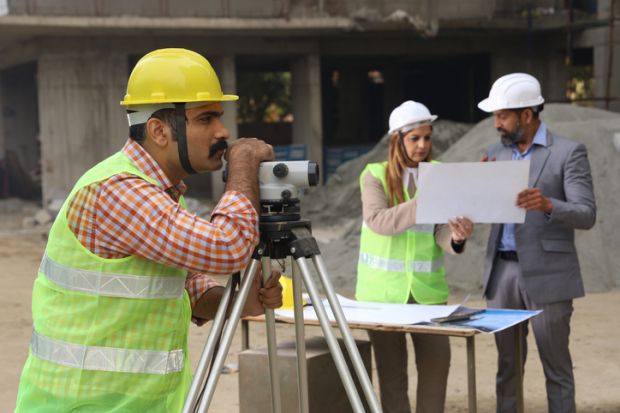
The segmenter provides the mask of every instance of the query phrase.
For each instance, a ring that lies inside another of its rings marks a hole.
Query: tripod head
[[[319,169],[317,163],[310,161],[293,161],[277,162],[264,162],[260,164],[259,173],[260,207],[259,226],[262,240],[266,245],[266,255],[273,259],[282,259],[290,255],[290,244],[302,236],[300,232],[304,234],[310,234],[310,221],[301,219],[299,194],[303,188],[317,185],[319,178]]]

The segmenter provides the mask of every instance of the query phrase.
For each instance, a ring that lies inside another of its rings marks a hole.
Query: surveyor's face
[[[431,140],[432,129],[431,125],[424,125],[409,131],[403,138],[405,149],[409,158],[417,164],[426,160],[431,150],[432,145]]]
[[[500,110],[493,113],[495,122],[495,127],[500,134],[501,140],[505,145],[518,144],[523,140],[525,133],[521,120],[520,113],[513,110]]]
[[[223,112],[221,103],[217,102],[186,110],[187,122],[187,136],[189,157],[192,166],[197,172],[214,171],[220,169],[223,164],[222,158],[225,150],[219,150],[209,157],[211,146],[221,140],[227,140],[229,137],[229,132],[223,124],[221,119]]]

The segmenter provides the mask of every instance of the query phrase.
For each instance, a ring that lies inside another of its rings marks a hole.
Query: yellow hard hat
[[[207,59],[195,52],[180,48],[168,48],[153,51],[142,57],[133,69],[128,81],[127,92],[121,104],[128,107],[135,105],[144,105],[201,102],[232,101],[237,100],[239,96],[223,94],[218,77]]]

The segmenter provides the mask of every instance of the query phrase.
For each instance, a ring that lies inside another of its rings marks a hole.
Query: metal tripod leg
[[[292,264],[293,294],[296,343],[297,365],[298,391],[300,413],[309,413],[309,403],[306,356],[304,319],[303,314],[302,280],[299,268],[296,262],[293,259]]]
[[[313,255],[313,260],[323,286],[331,308],[341,332],[346,347],[364,392],[369,405],[372,412],[377,412],[381,410],[369,377],[364,366],[356,345],[339,302],[336,296],[334,287],[328,274],[323,260],[320,254]]]
[[[253,276],[257,271],[259,263],[258,259],[252,259],[250,265],[246,270],[242,279],[240,289],[228,320],[224,328],[220,346],[216,355],[213,361],[211,371],[204,388],[204,393],[199,405],[195,411],[202,413],[206,412],[212,400],[217,383],[234,335],[237,326],[250,289],[252,284]],[[193,413],[193,410],[188,411]]]
[[[275,315],[273,309],[265,309],[265,314],[266,328],[268,351],[269,373],[271,388],[272,413],[281,413],[281,403],[279,379],[279,371],[277,365],[277,347],[275,329]],[[271,276],[271,263],[270,258],[265,256],[261,259],[263,275],[265,281]]]
[[[310,275],[306,260],[303,256],[295,259],[299,266],[306,287],[312,301],[329,348],[342,381],[352,407],[356,413],[364,412],[364,408],[356,388],[337,340],[331,328],[331,325],[324,307],[322,306],[319,294]],[[355,364],[353,358],[351,363]]]
[[[230,293],[233,283],[233,277],[240,276],[236,274],[228,279],[222,298],[214,319],[212,327],[209,334],[195,373],[190,389],[183,408],[182,413],[193,413],[201,390],[204,384],[205,378],[210,362],[212,359],[214,350],[225,321],[225,312],[230,300]]]

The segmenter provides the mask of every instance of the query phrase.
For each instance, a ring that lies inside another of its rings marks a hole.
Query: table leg
[[[242,346],[242,351],[245,350],[249,349],[249,321],[245,320],[241,320],[241,330],[242,338],[241,336]]]
[[[523,330],[525,323],[520,323],[515,326],[515,349],[516,377],[516,385],[517,413],[524,413],[524,404],[523,381],[523,350],[522,346],[523,334]]]
[[[468,386],[468,397],[469,413],[476,413],[477,411],[476,379],[475,362],[475,336],[466,337],[467,357]]]

